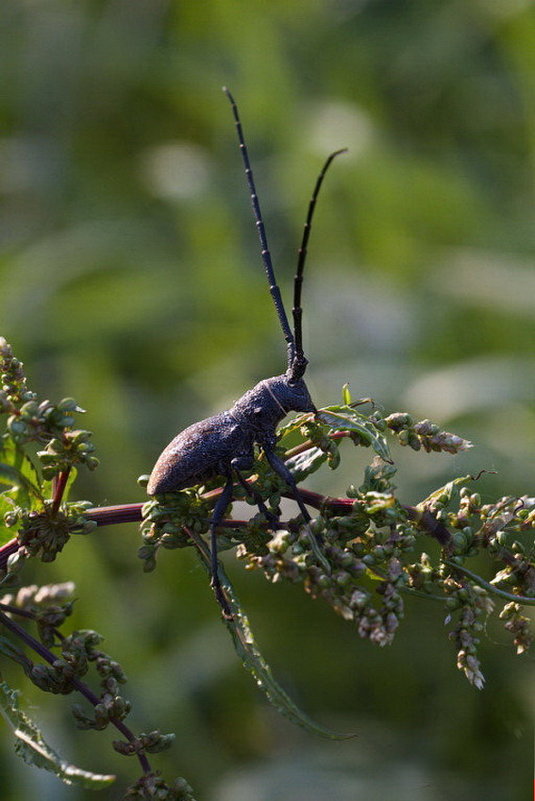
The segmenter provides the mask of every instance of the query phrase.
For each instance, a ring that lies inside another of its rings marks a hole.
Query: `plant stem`
[[[535,606],[535,597],[531,597],[513,594],[496,587],[465,567],[449,560],[445,560],[445,563],[449,566],[461,572],[470,578],[480,586],[486,589],[491,593],[523,605],[530,605]]]
[[[21,608],[14,606],[8,604],[0,603],[0,610],[7,614],[14,614],[28,619],[35,620],[35,616],[33,613]]]
[[[57,658],[53,653],[18,624],[0,610],[0,624],[13,633],[47,662],[53,665]],[[74,677],[71,681],[74,688],[90,702],[94,706],[98,705],[100,701],[99,697],[83,682]],[[134,742],[136,738],[129,728],[120,720],[116,718],[110,718],[110,722],[129,742]],[[144,753],[135,753],[138,759],[142,768],[145,773],[152,773],[152,768],[147,758]]]
[[[85,517],[95,522],[98,527],[141,521],[143,503],[130,503],[90,509],[85,512]],[[341,515],[350,514],[355,500],[348,498],[337,498],[320,494],[300,487],[299,491],[304,503],[318,510],[327,509],[332,513]],[[420,527],[433,536],[443,545],[450,541],[451,536],[447,528],[441,523],[429,512],[419,510],[415,507],[407,505],[402,505],[410,519],[420,525]],[[14,538],[0,547],[0,569],[5,569],[10,555],[15,554],[19,547],[18,540]],[[204,498],[215,501],[222,492],[222,488],[217,488],[204,494]],[[221,527],[244,526],[243,521],[227,521],[222,522]],[[250,483],[254,483],[254,477],[246,480]],[[288,494],[284,496],[293,499],[292,495]]]
[[[299,445],[285,452],[284,459],[286,460],[309,450],[316,446],[312,440],[307,440]],[[349,432],[345,431],[335,431],[327,434],[328,438],[335,440],[346,438],[349,438]]]
[[[71,470],[69,466],[66,470],[60,472],[55,478],[53,486],[53,494],[51,511],[54,515],[58,512],[63,496]]]

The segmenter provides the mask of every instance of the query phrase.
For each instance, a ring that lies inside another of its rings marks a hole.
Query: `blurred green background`
[[[183,427],[226,406],[259,379],[284,370],[284,347],[268,295],[228,103],[219,88],[227,83],[239,102],[276,268],[287,299],[308,198],[319,167],[330,150],[348,147],[327,178],[313,231],[304,292],[309,385],[318,406],[337,402],[346,380],[357,398],[371,396],[388,408],[427,417],[476,442],[477,448],[455,457],[397,452],[400,498],[410,504],[456,475],[496,469],[477,485],[485,498],[530,492],[530,459],[535,428],[532,404],[535,276],[530,269],[533,148],[534,13],[528,0],[343,0],[181,3],[173,0],[3,0],[0,10],[1,331],[27,365],[31,385],[43,397],[73,396],[88,412],[81,424],[92,430],[102,464],[96,473],[80,476],[77,493],[97,505],[142,501],[137,475],[149,472],[162,447]],[[201,569],[190,552],[164,553],[155,574],[143,575],[136,554],[140,541],[136,525],[125,524],[72,542],[56,563],[27,574],[27,581],[76,580],[79,596],[73,625],[98,629],[128,674],[133,729],[177,731],[174,749],[153,760],[168,778],[184,774],[202,799],[244,801],[507,799],[530,798],[533,689],[530,658],[516,659],[504,630],[491,625],[481,653],[488,686],[479,693],[457,672],[441,609],[419,600],[407,603],[407,618],[393,646],[380,651],[298,587],[272,586],[228,557],[229,570],[274,672],[307,711],[325,724],[359,733],[354,741],[327,744],[291,727],[267,707],[236,659]],[[82,767],[119,774],[119,784],[99,796],[114,801],[137,768],[109,747],[114,734],[75,731],[68,701],[29,691],[32,711],[59,750]],[[13,759],[10,740],[4,737],[0,760],[0,799],[85,799],[91,797]],[[359,479],[369,453],[348,448],[340,471],[317,474],[308,486],[335,495]]]

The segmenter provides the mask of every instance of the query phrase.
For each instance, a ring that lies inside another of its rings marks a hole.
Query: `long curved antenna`
[[[293,310],[295,353],[295,363],[292,372],[294,378],[299,378],[304,372],[307,362],[303,354],[302,337],[302,316],[301,295],[304,267],[307,254],[307,249],[316,202],[325,175],[332,161],[340,154],[348,151],[346,147],[330,154],[318,176],[309,205],[301,243],[298,253],[298,259],[296,272],[294,280],[294,293]]]
[[[288,369],[295,360],[295,339],[289,324],[282,300],[280,289],[276,281],[270,253],[267,242],[266,235],[253,175],[249,160],[248,151],[245,142],[241,123],[236,102],[227,87],[222,88],[231,104],[247,180],[257,229],[261,246],[261,258],[268,278],[269,288],[277,313],[287,346],[288,356]]]

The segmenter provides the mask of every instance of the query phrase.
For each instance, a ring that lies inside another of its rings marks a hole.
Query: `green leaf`
[[[352,398],[349,386],[349,383],[345,383],[342,388],[342,404],[345,406],[350,406],[352,402]]]
[[[296,455],[285,461],[286,465],[290,470],[296,482],[299,483],[304,480],[307,476],[316,471],[328,458],[328,454],[324,451],[317,447],[312,447],[306,451]]]
[[[4,492],[0,492],[0,546],[8,542],[15,537],[15,532],[4,524],[4,515],[8,512],[12,511],[16,505],[14,501]]]
[[[256,644],[248,619],[239,603],[233,588],[221,565],[219,565],[219,578],[228,600],[233,616],[231,620],[224,621],[231,635],[237,653],[247,671],[252,674],[258,687],[265,695],[268,700],[279,712],[293,723],[313,733],[329,739],[340,740],[352,738],[354,734],[336,732],[318,724],[306,715],[292,700],[274,678],[270,668]],[[201,556],[206,567],[205,555]]]
[[[330,739],[340,740],[352,738],[355,734],[347,734],[335,732],[316,723],[297,707],[291,699],[275,680],[268,665],[262,655],[257,646],[247,618],[239,602],[232,586],[219,561],[218,566],[218,576],[233,616],[230,620],[224,619],[225,624],[229,630],[237,653],[247,671],[252,674],[259,689],[263,691],[269,702],[283,715],[294,723],[311,732]],[[209,550],[203,538],[193,533],[192,534],[200,560],[207,573],[211,574],[211,562]]]
[[[23,489],[29,494],[40,497],[39,489],[27,478],[23,475],[21,471],[15,467],[0,461],[0,483],[9,486],[9,491],[14,488]]]
[[[16,504],[32,510],[42,503],[43,499],[40,476],[29,456],[6,435],[3,439],[0,450],[0,491],[9,492]],[[34,503],[38,500],[39,504]]]
[[[388,463],[392,463],[386,439],[369,419],[352,408],[347,406],[331,406],[323,409],[317,412],[316,417],[319,421],[336,431],[356,431],[362,439],[369,444],[382,459]]]
[[[456,478],[446,484],[433,492],[419,503],[415,506],[419,510],[425,510],[434,502],[441,500],[443,506],[449,505],[459,498],[460,489],[474,478],[469,475]]]
[[[36,724],[19,709],[18,692],[11,689],[4,681],[0,685],[0,711],[12,730],[16,739],[15,746],[15,752],[27,763],[54,773],[66,784],[76,784],[83,787],[96,790],[108,786],[115,780],[115,776],[97,774],[77,768],[63,760],[45,741]]]
[[[297,416],[291,419],[287,424],[280,426],[277,430],[279,444],[283,438],[292,433],[299,430],[302,425],[306,422],[314,419],[314,415],[310,413],[306,413]]]

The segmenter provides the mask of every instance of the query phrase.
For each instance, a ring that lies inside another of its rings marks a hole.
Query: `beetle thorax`
[[[243,395],[230,410],[233,416],[256,429],[264,431],[272,431],[283,418],[291,411],[305,412],[310,411],[315,411],[315,407],[310,396],[307,386],[302,378],[291,382],[286,373],[282,375],[264,379]]]

